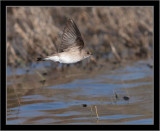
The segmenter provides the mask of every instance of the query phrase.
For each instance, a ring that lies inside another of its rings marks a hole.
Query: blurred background
[[[127,124],[152,124],[153,120],[152,116],[153,110],[152,100],[153,58],[153,7],[7,7],[7,124],[93,124],[114,124],[118,123]],[[51,62],[37,62],[36,58],[40,56],[44,57],[52,54],[56,52],[56,48],[61,42],[61,34],[64,28],[68,18],[72,18],[78,26],[84,40],[86,47],[93,53],[92,57],[83,61],[71,65],[63,64],[59,64]]]

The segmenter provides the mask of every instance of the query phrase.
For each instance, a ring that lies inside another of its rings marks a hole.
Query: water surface
[[[113,70],[106,70],[98,73],[85,75],[84,77],[73,79],[65,83],[55,84],[47,84],[52,83],[52,79],[47,81],[44,85],[38,88],[34,88],[37,82],[31,80],[28,78],[31,82],[31,84],[26,85],[22,82],[18,82],[10,80],[7,81],[7,124],[73,124],[115,124],[153,124],[153,82],[153,69],[148,67],[146,63],[149,61],[139,61],[132,64],[117,68]],[[66,80],[66,77],[62,78]],[[12,73],[7,73],[10,75]]]

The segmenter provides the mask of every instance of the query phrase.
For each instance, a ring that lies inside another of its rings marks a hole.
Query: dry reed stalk
[[[96,105],[94,106],[96,111],[97,120],[99,120],[98,110]]]
[[[111,47],[111,49],[117,60],[120,62],[122,61],[116,50],[116,49],[112,42],[109,42],[109,43]]]

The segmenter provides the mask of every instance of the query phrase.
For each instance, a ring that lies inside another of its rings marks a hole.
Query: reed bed
[[[56,48],[61,41],[61,35],[66,22],[67,18],[71,18],[75,21],[79,28],[86,44],[87,48],[89,48],[94,55],[89,64],[96,60],[97,61],[101,59],[105,61],[112,60],[114,59],[121,62],[121,61],[129,59],[138,59],[152,57],[153,37],[153,11],[152,7],[7,7],[7,64],[10,66],[23,66],[30,63],[36,62],[36,58],[40,56],[44,56],[49,55],[56,52]]]

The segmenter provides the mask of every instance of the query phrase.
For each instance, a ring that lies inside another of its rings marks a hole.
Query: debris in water
[[[130,99],[128,96],[124,96],[123,99],[127,101]]]
[[[47,81],[45,80],[40,80],[39,82],[43,84]]]
[[[46,76],[48,74],[45,72],[41,74],[44,76]]]
[[[150,68],[153,68],[153,64],[148,64],[146,65]]]
[[[119,98],[116,92],[114,90],[114,93],[116,100],[119,99]]]
[[[87,104],[82,104],[83,107],[87,107]]]

